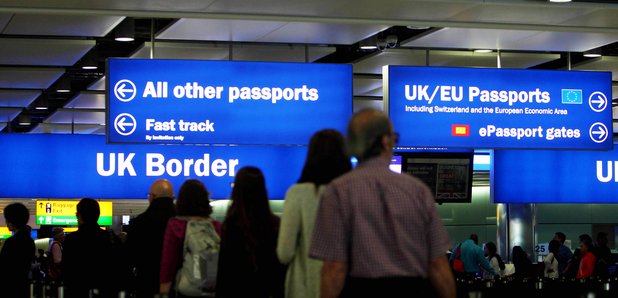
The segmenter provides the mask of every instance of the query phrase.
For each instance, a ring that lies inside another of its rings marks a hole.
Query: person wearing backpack
[[[214,297],[220,243],[220,239],[216,230],[217,222],[210,218],[212,211],[209,201],[209,194],[205,186],[200,180],[190,179],[183,183],[179,191],[176,206],[177,216],[169,220],[165,231],[160,266],[160,293],[172,297]]]
[[[47,274],[48,280],[57,282],[61,280],[62,274],[61,266],[62,260],[63,244],[65,237],[64,229],[61,227],[57,227],[52,230],[53,240],[49,248],[47,262]]]
[[[278,217],[273,214],[270,208],[265,185],[265,180],[261,170],[255,167],[243,167],[237,172],[232,193],[232,202],[222,226],[222,236],[216,292],[217,297],[231,297],[274,298],[283,297],[284,290],[285,268],[279,261],[276,254],[276,248],[280,221]]]

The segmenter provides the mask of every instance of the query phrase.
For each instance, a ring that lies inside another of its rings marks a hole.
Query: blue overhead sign
[[[282,199],[288,187],[295,183],[301,172],[307,148],[303,146],[209,146],[187,145],[126,145],[106,144],[105,136],[77,135],[34,135],[0,134],[0,167],[5,173],[0,191],[0,198],[75,198],[88,197],[110,199],[145,199],[150,186],[156,179],[163,178],[169,179],[177,190],[186,179],[194,178],[203,181],[214,199],[228,198],[231,193],[231,186],[237,171],[243,166],[258,166],[263,172],[266,179],[268,194],[271,199]]]
[[[611,72],[552,71],[536,70],[385,66],[384,72],[385,98],[389,114],[395,128],[400,134],[399,144],[403,146],[430,146],[456,148],[525,148],[548,149],[583,149],[610,150],[612,145]]]
[[[495,150],[493,154],[491,177],[491,186],[493,201],[497,203],[618,203],[618,149],[607,151],[529,150]]]
[[[306,144],[313,133],[321,129],[330,128],[344,131],[352,112],[352,65],[335,64],[283,63],[183,60],[109,59],[107,70],[107,135],[109,143],[161,143],[206,144],[275,145]]]

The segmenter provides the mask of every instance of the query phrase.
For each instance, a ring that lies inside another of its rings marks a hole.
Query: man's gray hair
[[[360,160],[364,160],[381,154],[382,150],[382,136],[392,134],[392,126],[387,115],[378,110],[372,109],[364,109],[354,114],[349,123],[348,128],[348,149],[351,156],[354,156]]]

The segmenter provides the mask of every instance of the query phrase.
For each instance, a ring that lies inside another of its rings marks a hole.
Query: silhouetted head
[[[209,197],[210,195],[204,184],[200,181],[196,179],[187,179],[182,185],[179,191],[176,206],[177,215],[182,216],[195,216],[208,217],[213,211],[209,201]]]

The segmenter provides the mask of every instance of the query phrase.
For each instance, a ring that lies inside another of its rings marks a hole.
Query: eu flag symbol
[[[581,104],[583,103],[583,99],[582,90],[580,89],[562,89],[562,103],[565,104]]]

